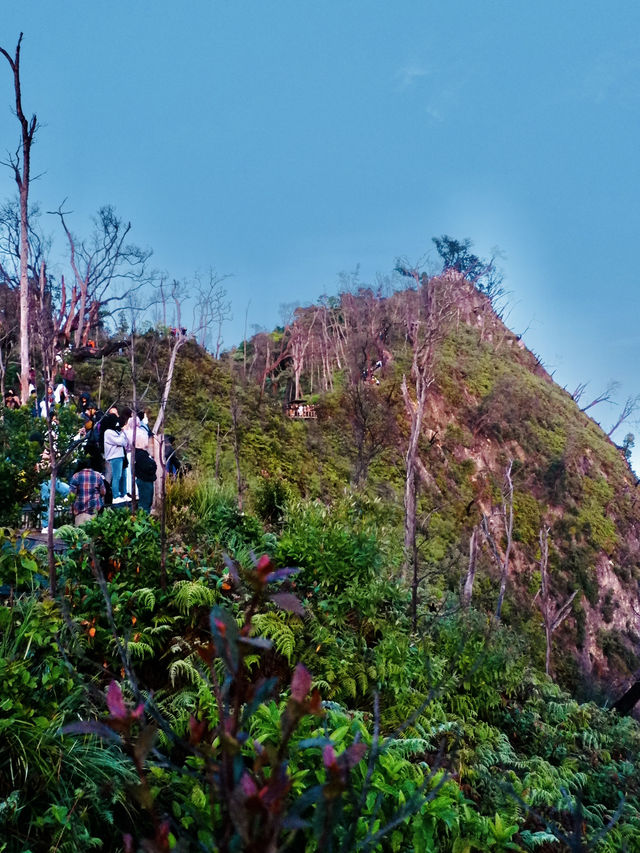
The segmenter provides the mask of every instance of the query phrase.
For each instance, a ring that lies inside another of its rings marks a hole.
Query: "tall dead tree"
[[[539,532],[541,585],[540,589],[536,595],[536,599],[542,615],[545,632],[546,643],[545,672],[550,676],[550,669],[552,638],[553,634],[570,613],[572,603],[577,594],[576,589],[561,606],[557,606],[550,593],[548,565],[549,547],[549,530],[548,526],[543,526]]]
[[[176,324],[169,336],[169,359],[164,379],[163,388],[156,419],[152,431],[156,436],[163,430],[168,401],[173,381],[176,361],[178,354],[188,339],[186,331],[181,325],[181,296],[179,283],[175,279],[171,286],[171,298],[174,303]]]
[[[502,554],[491,529],[487,516],[483,514],[482,523],[482,529],[486,540],[500,569],[500,586],[495,618],[500,619],[508,580],[512,545],[514,510],[513,500],[514,492],[512,478],[512,472],[513,460],[510,460],[505,471],[505,475],[500,513],[504,530],[505,546]]]
[[[64,276],[62,276],[58,322],[67,341],[72,339],[76,348],[86,345],[92,328],[98,324],[100,314],[111,304],[130,300],[131,294],[147,283],[146,264],[152,252],[126,242],[131,229],[131,222],[126,223],[116,215],[114,208],[108,205],[102,207],[94,219],[94,229],[88,240],[78,240],[67,225],[66,214],[61,207],[51,213],[58,216],[69,245],[69,261],[73,276],[73,283],[68,294]],[[116,293],[115,283],[122,285],[122,293]]]
[[[295,389],[294,394],[296,400],[301,398],[301,378],[305,363],[305,356],[311,342],[313,329],[318,315],[317,308],[311,311],[298,308],[295,312],[294,319],[290,334],[290,350],[291,354]]]
[[[16,292],[4,283],[0,283],[0,400],[5,401],[5,379],[9,356],[17,342],[18,336],[18,300]]]
[[[606,388],[594,398],[585,406],[580,408],[582,412],[586,412],[593,407],[603,402],[613,402],[613,398],[620,386],[619,382],[613,380],[608,382]],[[588,383],[580,383],[571,395],[574,401],[579,404],[583,395],[586,390]]]
[[[469,607],[471,603],[477,563],[477,559],[479,532],[479,526],[475,525],[471,533],[469,545],[469,560],[467,572],[462,592],[461,601],[463,607]]]
[[[607,434],[608,437],[610,438],[614,432],[640,408],[640,395],[633,396],[629,396],[625,402],[618,418]]]
[[[45,410],[48,466],[44,469],[49,476],[49,498],[47,518],[47,547],[50,593],[55,596],[57,583],[54,543],[54,524],[59,462],[58,455],[57,437],[53,420],[54,413],[49,391],[53,386],[53,377],[55,365],[55,345],[58,330],[56,325],[55,316],[51,309],[51,296],[48,285],[44,261],[40,266],[37,308],[33,311],[32,322],[32,330],[35,344],[39,348],[45,385],[44,406]]]
[[[203,348],[210,344],[209,349],[217,360],[222,346],[222,329],[225,322],[231,319],[231,303],[228,299],[223,283],[227,276],[219,276],[211,268],[206,279],[198,274],[194,275],[196,296],[193,315],[193,329],[199,329],[199,344]],[[215,340],[208,340],[215,335]]]
[[[416,280],[421,284],[415,293],[407,293],[408,301],[406,319],[406,334],[412,350],[411,382],[413,395],[409,390],[406,374],[402,380],[401,388],[409,423],[409,436],[405,458],[405,479],[404,502],[405,515],[404,532],[404,555],[403,574],[406,581],[418,577],[416,535],[418,484],[420,479],[429,479],[419,454],[419,444],[429,390],[435,380],[435,355],[437,343],[444,337],[452,314],[449,282],[446,276],[430,279],[425,276],[420,277],[415,273]]]
[[[27,403],[29,394],[29,232],[28,211],[31,174],[31,148],[38,125],[36,115],[32,115],[28,120],[23,110],[20,74],[20,56],[23,33],[20,34],[13,58],[4,48],[0,47],[0,52],[7,60],[13,74],[16,116],[20,124],[21,132],[21,142],[16,151],[5,164],[12,170],[19,194],[20,219],[20,373],[21,401],[23,405]]]

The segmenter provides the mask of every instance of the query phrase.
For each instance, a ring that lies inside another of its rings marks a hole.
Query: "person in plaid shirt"
[[[70,483],[70,491],[75,497],[72,509],[75,526],[79,526],[97,514],[104,507],[104,498],[106,491],[103,475],[92,468],[89,459],[84,459],[79,464],[79,470],[72,477]]]

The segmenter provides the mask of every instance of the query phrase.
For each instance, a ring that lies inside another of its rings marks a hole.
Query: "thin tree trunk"
[[[560,607],[557,607],[551,595],[550,588],[548,568],[549,542],[549,530],[548,526],[543,526],[539,532],[541,587],[536,596],[542,614],[545,631],[546,648],[545,661],[545,673],[551,677],[551,662],[552,640],[553,634],[569,614],[572,603],[578,591],[573,592]]]
[[[2,351],[0,346],[0,398],[3,403],[5,399],[5,385],[6,369]]]
[[[513,518],[514,513],[513,508],[513,485],[511,475],[513,462],[511,459],[505,473],[505,478],[507,489],[507,493],[503,499],[503,507],[502,507],[506,538],[506,546],[504,559],[502,559],[500,588],[496,611],[496,617],[499,621],[501,617],[501,612],[505,595],[509,572],[510,556],[512,544]]]
[[[238,427],[238,406],[237,399],[234,397],[231,404],[231,408],[234,456],[236,465],[237,491],[237,500],[239,512],[243,512],[243,495],[244,487],[240,464],[240,453]]]
[[[20,72],[20,55],[23,33],[20,33],[14,58],[4,49],[0,47],[0,53],[5,56],[13,72],[16,113],[21,129],[21,147],[22,163],[20,163],[18,154],[10,160],[19,194],[20,223],[20,368],[21,403],[25,405],[29,398],[29,295],[28,261],[29,254],[28,204],[30,185],[30,156],[32,143],[37,127],[37,120],[35,115],[28,121],[23,111]]]
[[[248,314],[250,303],[249,301],[246,308],[245,315],[244,331],[243,340],[243,373],[244,381],[246,382],[247,375],[246,373],[247,351],[247,332]]]
[[[166,591],[167,583],[166,561],[167,549],[166,524],[166,465],[162,463],[161,470],[161,492],[160,511],[161,533],[161,588]],[[165,452],[164,447],[164,434],[160,443],[160,458],[164,461]]]
[[[408,582],[412,576],[412,564],[416,538],[417,492],[417,464],[418,444],[424,413],[427,385],[418,378],[416,382],[417,398],[415,405],[410,399],[405,376],[403,376],[402,391],[406,409],[411,419],[410,435],[405,458],[405,466],[406,474],[405,479],[404,502],[405,513],[404,526],[404,552],[405,556],[403,570],[404,577]]]
[[[179,327],[177,333],[172,345],[168,367],[162,397],[157,416],[152,431],[154,436],[158,437],[164,434],[164,424],[166,413],[167,405],[171,389],[177,356],[182,346],[186,341],[186,336],[182,334]],[[158,448],[159,442],[155,441],[153,445],[154,453],[154,457],[157,466],[162,465],[163,461],[158,454]],[[156,481],[156,487],[154,490],[154,502],[156,506],[162,501],[158,481]]]
[[[21,188],[20,192],[21,222],[20,228],[21,234],[20,259],[21,274],[20,293],[20,352],[21,374],[20,378],[21,390],[21,401],[24,406],[28,402],[29,394],[28,390],[29,358],[29,293],[28,270],[28,254],[29,250],[28,239],[28,224],[27,217],[28,193]]]
[[[216,482],[220,482],[220,424],[217,422],[216,441],[215,470],[215,478]]]
[[[463,589],[462,598],[462,607],[469,607],[472,599],[473,588],[477,563],[477,548],[478,530],[477,526],[472,529],[469,546],[469,563],[466,577]]]
[[[411,609],[412,627],[414,632],[417,631],[417,618],[418,596],[419,578],[418,569],[419,571],[417,541],[414,534],[413,545],[413,566],[412,589],[412,600]],[[414,488],[417,492],[417,479],[414,478]],[[415,504],[415,497],[414,499],[414,506]]]
[[[45,391],[45,405],[47,424],[47,438],[49,454],[50,474],[50,487],[47,520],[47,550],[49,581],[50,592],[52,596],[56,595],[57,582],[54,547],[54,530],[57,475],[57,466],[56,451],[52,425],[49,398],[47,391],[51,378],[46,380]],[[47,376],[52,377],[50,368],[47,372]]]
[[[99,379],[98,402],[98,410],[101,406],[101,398],[103,385],[104,375],[105,358],[103,354],[101,360],[100,375]],[[133,351],[133,345],[132,348]]]
[[[131,492],[131,513],[137,512],[137,491],[135,477],[135,454],[138,416],[137,415],[137,369],[135,351],[135,329],[132,325],[131,336],[131,348],[130,357],[132,380],[132,405],[133,411],[132,446],[130,452],[130,470]]]

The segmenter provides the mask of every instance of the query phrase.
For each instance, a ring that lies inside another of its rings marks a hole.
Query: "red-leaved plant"
[[[178,737],[162,717],[151,696],[130,708],[125,702],[120,685],[113,680],[106,690],[107,717],[101,721],[75,723],[66,727],[64,733],[91,734],[116,740],[133,760],[139,777],[137,800],[152,817],[154,837],[142,839],[138,848],[146,853],[162,853],[179,847],[183,829],[165,814],[159,814],[149,781],[149,766],[155,759],[153,748],[159,727],[185,758],[194,757],[200,760],[202,787],[209,790],[209,803],[219,816],[213,821],[216,848],[222,852],[241,849],[250,853],[276,853],[285,833],[290,845],[293,834],[308,826],[311,813],[320,850],[330,835],[341,797],[349,790],[349,773],[364,757],[367,747],[357,741],[337,756],[332,745],[323,739],[322,761],[327,774],[325,782],[305,791],[297,800],[293,795],[288,759],[291,738],[302,719],[307,715],[324,716],[319,690],[312,688],[312,676],[301,663],[294,668],[290,684],[290,697],[280,718],[280,738],[277,746],[265,746],[249,737],[249,722],[259,706],[277,695],[277,678],[252,680],[243,657],[272,648],[269,640],[251,636],[253,617],[268,600],[285,610],[304,615],[303,605],[293,593],[285,591],[271,592],[271,585],[285,580],[299,570],[291,568],[275,569],[268,555],[255,560],[252,570],[246,571],[226,557],[230,583],[238,590],[249,589],[241,627],[230,611],[217,605],[210,613],[210,641],[196,648],[208,671],[201,674],[210,685],[217,704],[217,724],[190,716],[188,740]],[[129,687],[138,698],[142,695],[126,660]],[[126,835],[123,840],[125,853],[132,853],[136,848],[133,837]],[[172,771],[193,773],[192,768],[171,764]]]

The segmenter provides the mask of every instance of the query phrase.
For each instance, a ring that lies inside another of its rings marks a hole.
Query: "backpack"
[[[135,452],[135,473],[136,477],[145,482],[154,482],[156,479],[156,463],[146,450],[138,448]]]

